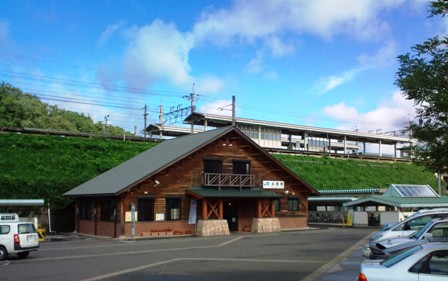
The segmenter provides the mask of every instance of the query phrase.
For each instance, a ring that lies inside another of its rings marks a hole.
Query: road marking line
[[[317,280],[320,276],[327,272],[343,259],[350,255],[353,251],[365,243],[365,242],[372,233],[370,233],[349,248],[339,255],[334,258],[329,262],[325,264],[321,267],[309,275],[304,279],[301,281],[313,281]]]
[[[174,262],[179,260],[179,258],[175,258],[175,259],[168,260],[151,264],[137,267],[116,272],[98,276],[92,278],[80,280],[83,281],[93,281],[105,279],[133,272],[138,271],[149,268],[166,264]]]
[[[193,260],[202,261],[226,261],[235,262],[233,261],[240,262],[259,262],[278,263],[320,263],[318,264],[327,263],[324,261],[302,260],[277,260],[249,259],[241,259],[221,258],[182,258],[182,260],[190,260],[195,261]]]
[[[132,255],[136,254],[155,253],[160,252],[179,251],[201,249],[216,248],[223,247],[235,242],[244,238],[244,236],[240,236],[233,239],[229,240],[216,245],[198,246],[179,248],[162,249],[152,250],[131,251],[127,252],[115,253],[117,252],[111,253],[92,255],[86,255],[70,256],[60,257],[44,258],[40,258],[35,261],[48,261],[55,260],[78,259],[84,258],[103,257],[111,256],[126,255]]]
[[[228,259],[222,258],[224,259],[218,258],[177,258],[155,263],[150,264],[128,269],[123,270],[115,272],[86,279],[80,280],[81,281],[94,281],[101,280],[133,272],[144,270],[149,268],[167,264],[180,261],[218,261],[223,262],[227,261],[232,262],[242,262],[273,263],[325,263],[325,261],[293,260],[271,260],[249,259]]]

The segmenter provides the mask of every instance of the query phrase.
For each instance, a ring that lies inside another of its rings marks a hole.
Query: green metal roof
[[[127,188],[141,182],[186,156],[206,145],[222,135],[232,130],[231,126],[196,134],[188,135],[172,139],[165,141],[119,165],[92,179],[65,193],[64,196],[96,196],[115,195]]]
[[[368,188],[366,189],[343,189],[325,190],[318,190],[320,194],[324,195],[325,194],[366,194],[379,193],[380,189],[378,188]]]
[[[210,188],[194,187],[187,190],[187,193],[200,198],[280,198],[284,196],[273,192],[267,191],[257,187],[239,189],[221,188],[220,190],[216,188]]]
[[[434,197],[402,197],[383,195],[372,195],[372,196],[354,201],[345,203],[342,205],[345,207],[360,205],[368,205],[369,203],[393,206],[401,208],[408,208],[412,207],[415,208],[419,207],[423,208],[436,207],[448,207],[448,196]]]
[[[337,196],[327,197],[319,196],[317,197],[308,197],[308,201],[311,202],[349,202],[354,201],[358,199],[357,197],[341,197]]]

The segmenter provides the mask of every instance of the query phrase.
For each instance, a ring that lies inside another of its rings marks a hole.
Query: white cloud
[[[355,107],[349,106],[344,102],[325,107],[323,110],[324,114],[329,117],[333,118],[341,124],[338,128],[342,129],[353,130],[355,127],[364,132],[372,130],[382,130],[383,132],[403,129],[408,121],[415,117],[415,111],[413,102],[405,99],[401,92],[394,92],[389,100],[385,101],[375,109],[364,113],[359,112]]]
[[[9,29],[9,23],[7,22],[0,22],[0,42],[3,41],[7,40],[9,37],[10,32]]]
[[[364,54],[358,57],[359,66],[355,67],[340,74],[336,75],[332,75],[319,79],[314,89],[318,94],[323,94],[329,92],[338,87],[355,79],[358,74],[362,72],[373,68],[378,67],[389,64],[395,61],[396,53],[396,47],[394,42],[390,41],[380,48],[374,55],[370,55]]]
[[[320,79],[316,84],[315,89],[318,94],[323,94],[328,92],[343,84],[344,84],[354,79],[358,73],[364,70],[363,68],[356,68],[358,69],[353,69],[345,72],[339,75],[333,75],[326,77]]]
[[[203,94],[213,94],[222,92],[222,91],[224,87],[224,81],[221,79],[216,77],[210,76],[206,76],[204,77],[200,77],[196,79],[199,83],[195,83],[195,89],[197,89],[197,92]]]
[[[446,17],[444,17],[443,20],[442,25],[443,23],[443,31],[441,35],[442,36],[446,35],[447,33],[448,35],[448,18]]]
[[[194,40],[191,34],[179,32],[176,28],[174,24],[168,24],[156,19],[151,25],[144,26],[140,28],[136,27],[129,31],[129,36],[131,41],[124,57],[124,64],[125,72],[129,74],[126,78],[127,85],[131,87],[142,88],[148,85],[154,79],[166,79],[175,84],[183,84],[192,82],[194,80],[189,74],[191,68],[188,61],[190,51],[194,45]]]
[[[272,52],[273,57],[281,57],[295,53],[295,48],[293,44],[289,43],[289,44],[282,41],[279,37],[275,36],[266,39],[265,44]]]
[[[376,67],[378,66],[390,64],[392,62],[396,61],[397,51],[395,42],[391,41],[389,41],[379,49],[377,53],[373,55],[370,55],[364,54],[358,57],[358,62],[362,65],[367,68]]]
[[[252,58],[246,66],[245,70],[246,70],[247,73],[255,74],[253,73],[260,73],[263,69],[264,55],[262,51],[260,50],[256,52],[255,57]]]
[[[124,21],[120,21],[115,24],[111,25],[109,25],[106,29],[101,35],[98,41],[97,46],[100,47],[104,46],[116,31],[122,28],[124,24]]]
[[[388,23],[380,19],[379,13],[403,4],[404,0],[397,1],[379,0],[341,0],[337,1],[331,0],[316,0],[312,1],[282,0],[273,1],[267,0],[249,1],[237,0],[231,8],[218,10],[208,9],[203,12],[200,19],[194,28],[193,32],[198,41],[211,41],[218,45],[226,45],[234,41],[241,41],[255,43],[257,39],[263,40],[272,50],[273,54],[288,54],[294,51],[294,46],[284,43],[280,35],[286,32],[298,35],[304,33],[313,34],[323,38],[329,39],[339,34],[343,34],[356,37],[363,40],[381,38],[389,33]]]
[[[382,12],[387,11],[409,2],[402,0],[391,1],[387,0],[341,0],[337,1],[329,0],[300,1],[296,0],[278,0],[274,1],[266,0],[250,1],[236,0],[231,7],[224,9],[215,9],[211,8],[204,10],[192,31],[197,44],[204,44],[210,42],[219,46],[226,46],[244,44],[252,45],[258,49],[255,56],[247,63],[246,71],[253,74],[263,72],[268,52],[274,57],[284,57],[295,53],[301,35],[308,34],[328,40],[339,35],[343,35],[356,38],[360,40],[383,40],[391,36],[389,24],[381,18]],[[372,66],[389,62],[395,50],[395,44],[389,43],[374,56],[363,55],[359,57],[360,66],[337,75],[321,79],[320,84],[324,83],[325,87],[320,92],[327,92],[344,83],[353,79],[360,71]],[[415,0],[411,3],[417,2],[420,4],[421,0]]]

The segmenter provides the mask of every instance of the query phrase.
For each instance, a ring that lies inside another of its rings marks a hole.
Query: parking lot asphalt
[[[357,280],[360,264],[366,259],[362,257],[362,248],[367,241],[369,236],[367,236],[361,240],[353,246],[346,251],[342,253],[331,262],[324,266],[324,270],[329,269],[323,273],[318,270],[317,272],[319,276],[315,279],[305,280],[309,281],[313,280],[320,281],[344,281]],[[313,276],[308,276],[311,278]]]
[[[32,277],[35,280],[63,280],[67,281],[92,280],[164,280],[180,280],[185,281],[212,280],[303,280],[308,281],[345,280],[355,280],[362,260],[361,249],[373,229],[344,229],[330,226],[324,227],[320,226],[315,228],[311,226],[308,230],[304,230],[265,235],[236,233],[226,237],[201,238],[191,237],[152,240],[126,241],[118,239],[102,239],[73,234],[48,236],[48,243],[43,243],[38,251],[31,254],[28,259],[22,260],[12,257],[2,268],[1,280],[26,280]],[[46,268],[45,272],[37,269]],[[18,273],[17,267],[22,268]]]

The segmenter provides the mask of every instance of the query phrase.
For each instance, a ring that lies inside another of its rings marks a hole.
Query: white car
[[[424,227],[428,222],[435,218],[441,218],[448,217],[448,208],[437,208],[435,209],[423,209],[416,212],[411,216],[400,222],[386,224],[377,232],[373,234],[369,237],[369,242],[376,242],[388,239],[403,237],[408,237],[408,236]]]
[[[365,258],[369,258],[371,253],[370,246],[373,242],[374,243],[390,239],[399,238],[403,237],[406,238],[422,228],[430,221],[435,218],[443,218],[448,216],[448,208],[436,208],[434,209],[423,209],[416,212],[411,216],[400,222],[392,223],[387,224],[378,231],[373,234],[369,237],[369,242],[363,247],[362,254]]]
[[[374,260],[367,260],[361,263],[360,270],[357,281],[382,281],[386,280],[391,281],[435,281],[448,280],[448,243],[430,243],[423,245],[419,245],[401,253],[390,257],[384,261]]]
[[[20,222],[17,214],[0,214],[0,261],[5,260],[9,254],[16,254],[20,258],[25,258],[29,255],[30,251],[36,251],[39,247],[39,237],[37,232],[33,223],[29,222]]]
[[[448,237],[448,219],[434,219],[429,222],[421,229],[417,232],[412,234],[408,237],[390,239],[381,241],[376,243],[370,243],[370,247],[376,247],[382,250],[388,248],[413,241],[433,238]]]

